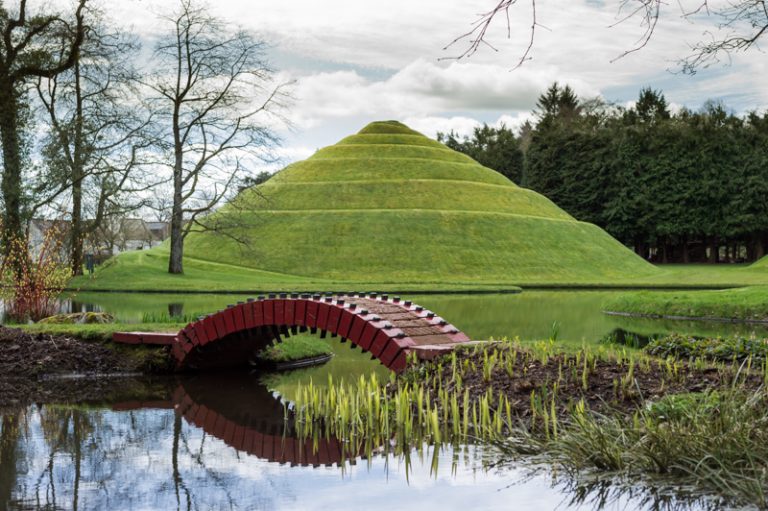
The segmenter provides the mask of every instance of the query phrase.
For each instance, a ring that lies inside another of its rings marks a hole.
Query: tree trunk
[[[169,267],[168,272],[172,274],[183,274],[183,246],[184,240],[182,231],[183,227],[183,215],[180,185],[174,193],[174,200],[171,219],[170,246],[170,250]]]
[[[635,242],[635,250],[638,255],[644,259],[648,260],[648,257],[646,243],[642,240],[638,238]]]
[[[682,262],[686,264],[690,263],[689,245],[687,236],[684,236],[682,240]]]
[[[83,169],[83,96],[81,86],[81,79],[79,59],[73,67],[75,78],[76,104],[75,129],[72,167],[72,193],[73,197],[71,235],[71,260],[73,275],[83,275],[83,238],[82,211],[82,199],[83,181],[85,173]]]
[[[718,262],[719,258],[719,245],[718,240],[716,236],[709,237],[709,250],[708,261],[710,264],[714,264]]]
[[[83,275],[83,237],[82,214],[82,184],[80,180],[74,180],[72,191],[72,212],[70,236],[71,258],[72,269],[73,275]]]
[[[754,246],[754,260],[758,260],[765,256],[765,248],[763,242],[763,238],[761,234],[755,235]]]
[[[22,238],[22,225],[21,205],[22,197],[22,171],[21,142],[19,134],[18,101],[13,85],[6,83],[0,83],[0,135],[3,157],[2,182],[1,186],[5,210],[2,243],[4,247],[8,246],[9,240]]]
[[[172,274],[183,274],[183,248],[184,238],[182,230],[183,228],[183,151],[179,123],[179,103],[177,102],[174,107],[173,117],[174,153],[175,162],[174,160],[173,177],[174,191],[171,221],[169,267],[168,272]]]

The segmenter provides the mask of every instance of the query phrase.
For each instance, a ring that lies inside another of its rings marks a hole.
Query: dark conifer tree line
[[[735,115],[720,103],[708,102],[699,111],[683,110],[672,114],[662,93],[648,88],[642,89],[634,106],[628,109],[596,100],[579,99],[570,87],[554,84],[538,99],[535,125],[526,124],[516,135],[506,126],[477,128],[471,137],[460,139],[455,133],[439,134],[439,139],[450,147],[468,154],[486,166],[498,169],[518,184],[542,193],[579,220],[597,224],[645,258],[657,262],[732,262],[753,261],[765,255],[768,248],[768,114],[753,112],[743,116]]]

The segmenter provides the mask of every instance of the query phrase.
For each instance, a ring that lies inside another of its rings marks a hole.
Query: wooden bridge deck
[[[217,365],[241,362],[247,353],[300,331],[307,331],[341,337],[368,352],[393,371],[400,371],[405,368],[408,355],[412,353],[425,360],[452,349],[458,344],[471,342],[467,336],[435,313],[409,301],[383,294],[339,294],[335,295],[284,293],[249,300],[201,318],[174,334],[135,332],[116,333],[112,339],[116,342],[139,344],[165,344],[170,346],[179,368],[207,366],[215,360]]]

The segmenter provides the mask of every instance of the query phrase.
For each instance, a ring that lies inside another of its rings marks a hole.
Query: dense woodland
[[[622,108],[596,99],[582,100],[568,87],[554,84],[538,99],[535,124],[527,122],[517,134],[505,126],[476,128],[472,136],[461,139],[454,133],[440,134],[439,138],[449,146],[470,155],[484,165],[497,169],[517,183],[542,193],[579,220],[597,224],[645,258],[657,262],[730,262],[753,261],[765,255],[768,244],[768,114],[750,113],[739,117],[721,103],[709,102],[698,111],[684,110],[672,114],[662,92],[643,88],[633,108]]]

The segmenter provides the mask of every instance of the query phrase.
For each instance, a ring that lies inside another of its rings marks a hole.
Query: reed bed
[[[402,375],[382,382],[375,374],[352,381],[328,381],[321,385],[310,382],[298,388],[292,414],[297,434],[304,439],[337,438],[351,458],[381,452],[405,455],[424,446],[461,446],[474,443],[493,446],[498,463],[532,457],[560,467],[568,474],[595,472],[613,478],[625,476],[634,479],[650,476],[671,482],[678,481],[735,502],[764,505],[768,465],[768,398],[762,389],[768,378],[768,363],[746,359],[739,365],[696,359],[656,358],[639,351],[586,347],[574,353],[564,353],[551,341],[524,348],[515,342],[502,342],[462,349],[428,364],[414,365]]]

